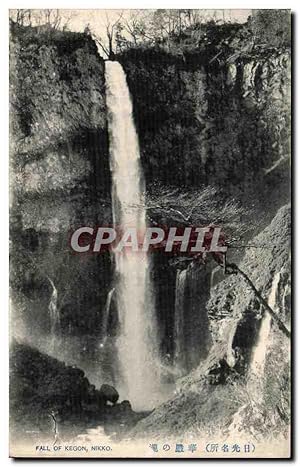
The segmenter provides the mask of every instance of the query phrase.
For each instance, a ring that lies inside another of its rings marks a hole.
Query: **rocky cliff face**
[[[104,64],[91,38],[84,34],[18,27],[13,25],[11,40],[11,165],[11,239],[13,244],[11,277],[14,333],[41,349],[83,369],[94,384],[100,368],[110,377],[118,319],[113,296],[108,323],[108,340],[103,318],[112,284],[113,266],[109,255],[76,257],[70,254],[67,232],[79,226],[109,224],[111,220],[110,179],[105,100]],[[279,274],[278,285],[283,294],[284,310],[288,307],[289,295],[287,209],[280,210],[273,224],[267,226],[289,195],[289,177],[288,158],[290,150],[289,96],[290,52],[286,46],[252,48],[240,25],[230,25],[223,29],[215,25],[199,43],[177,53],[150,47],[129,50],[118,57],[124,66],[131,93],[147,186],[160,181],[163,186],[190,187],[214,186],[224,194],[224,204],[229,196],[239,199],[247,209],[254,206],[253,223],[258,219],[266,230],[254,240],[263,243],[263,247],[250,249],[241,263],[265,298],[271,293],[274,275]],[[186,348],[184,365],[186,372],[196,368],[200,375],[205,375],[205,387],[196,385],[196,374],[185,382],[194,388],[179,395],[145,422],[145,430],[152,426],[151,420],[175,420],[177,407],[185,406],[187,425],[178,426],[178,432],[197,421],[210,392],[209,404],[214,407],[219,396],[225,397],[222,383],[236,371],[246,376],[258,337],[262,312],[256,300],[240,281],[233,276],[218,283],[210,296],[211,268],[189,267],[186,274],[187,282],[182,300],[186,312],[181,344]],[[153,279],[156,291],[156,306],[160,325],[161,351],[168,364],[176,355],[176,270],[166,256],[154,260]],[[274,327],[269,331],[275,351],[265,360],[271,376],[281,337]],[[198,409],[191,413],[189,406],[199,401],[200,389],[204,392]],[[59,318],[59,325],[52,321],[50,307]],[[228,416],[237,408],[227,400]],[[225,388],[234,394],[235,388],[229,385]],[[98,346],[105,338],[106,349]],[[278,308],[284,320],[288,317]],[[277,382],[280,388],[284,376]]]
[[[231,435],[238,429],[248,436],[254,433],[260,439],[270,430],[276,435],[287,433],[290,416],[288,389],[290,382],[290,341],[271,320],[266,331],[264,323],[266,310],[239,276],[229,276],[213,288],[207,306],[213,343],[206,359],[192,372],[178,384],[177,395],[138,424],[133,433],[136,437],[143,436],[181,436],[197,431],[203,434],[213,429],[221,434]],[[248,274],[258,291],[270,304],[288,328],[290,324],[290,260],[289,256],[290,238],[290,206],[283,206],[269,225],[251,241],[254,247],[247,249],[239,267]],[[258,363],[256,349],[260,345]]]
[[[12,423],[10,427],[11,434],[16,444],[21,438],[23,442],[32,441],[39,429],[39,435],[55,441],[58,433],[61,439],[70,437],[85,430],[89,427],[103,426],[106,432],[113,431],[119,433],[123,430],[127,430],[133,427],[145,414],[138,414],[132,411],[129,401],[120,402],[118,392],[111,386],[104,384],[96,389],[89,381],[82,370],[73,366],[67,366],[62,362],[48,356],[29,346],[13,342],[11,346],[10,363],[10,407]]]
[[[141,148],[141,156],[148,187],[159,181],[163,185],[183,188],[213,186],[223,197],[223,203],[234,198],[243,204],[245,211],[254,210],[245,222],[252,224],[253,229],[248,238],[257,233],[272,220],[278,209],[289,200],[290,108],[290,50],[286,45],[273,48],[266,44],[253,47],[253,37],[245,26],[237,25],[209,26],[200,43],[186,44],[183,39],[171,51],[161,48],[131,48],[118,57],[124,66],[133,100],[133,107]],[[172,293],[174,305],[176,297],[176,274],[168,262],[163,260],[156,263],[157,275]],[[196,322],[199,318],[200,302],[205,308],[208,297],[199,291],[192,294],[189,303],[185,302],[186,309],[194,310],[189,319]],[[169,338],[165,337],[165,347],[174,354],[170,340],[174,341],[174,326],[170,326]],[[163,310],[162,315],[174,316],[169,304],[163,302],[163,298],[159,298]],[[231,255],[240,261],[242,249],[231,250]],[[197,290],[198,285],[190,274],[189,289]],[[210,282],[211,268],[207,273],[206,282]]]
[[[70,363],[80,363],[85,367],[89,365],[88,351],[92,351],[103,332],[101,328],[101,315],[111,283],[112,264],[108,255],[79,257],[70,254],[69,237],[72,230],[83,225],[95,225],[111,222],[110,195],[110,173],[109,169],[105,103],[104,62],[98,55],[96,45],[88,35],[12,25],[11,38],[11,239],[13,243],[11,278],[13,306],[15,313],[13,319],[17,333],[43,350],[65,359]],[[52,331],[59,334],[57,343],[51,344],[51,319],[49,311],[49,305],[54,292],[57,296],[55,305],[59,318],[59,328]]]
[[[229,364],[235,364],[232,354],[234,348],[238,346],[246,365],[250,364],[252,350],[258,334],[262,316],[264,311],[254,294],[240,277],[238,275],[229,277],[218,284],[211,291],[211,297],[207,305],[212,331],[216,341],[224,339],[228,344],[225,358]],[[241,269],[248,274],[260,294],[268,300],[272,288],[274,277],[279,274],[274,307],[278,307],[278,314],[284,322],[290,320],[290,305],[288,301],[290,294],[290,207],[285,205],[278,212],[270,224],[258,235],[253,238],[240,264]],[[230,321],[229,329],[225,324]],[[233,320],[237,322],[233,327]],[[282,303],[278,302],[281,298]]]
[[[244,200],[251,198],[264,204],[265,192],[274,194],[274,187],[281,186],[272,215],[280,205],[288,176],[288,157],[290,150],[290,125],[288,119],[290,104],[290,53],[286,48],[270,49],[266,47],[252,50],[251,45],[245,46],[234,27],[223,33],[223,39],[218,37],[217,27],[215,33],[220,43],[208,45],[202,50],[200,46],[179,56],[157,49],[131,49],[120,57],[125,68],[134,103],[134,110],[141,147],[142,158],[148,184],[160,179],[164,184],[193,186],[213,185]]]

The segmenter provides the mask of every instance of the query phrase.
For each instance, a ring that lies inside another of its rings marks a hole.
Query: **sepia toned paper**
[[[289,10],[32,10],[10,10],[10,457],[154,458],[291,458],[291,262],[290,258],[291,54],[291,14]]]

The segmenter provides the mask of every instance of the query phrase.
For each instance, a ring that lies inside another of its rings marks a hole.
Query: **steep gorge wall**
[[[179,187],[183,190],[195,187],[214,186],[223,196],[224,203],[233,197],[242,204],[246,212],[253,210],[246,221],[253,224],[253,233],[239,242],[244,244],[270,222],[280,207],[288,201],[290,193],[289,157],[290,153],[290,50],[286,45],[275,48],[268,44],[253,48],[252,36],[246,37],[245,29],[242,25],[215,26],[210,27],[198,45],[194,41],[192,46],[179,44],[169,51],[162,47],[151,48],[141,47],[129,49],[118,57],[126,71],[128,84],[132,95],[134,114],[139,136],[142,162],[148,186],[161,181],[163,186]],[[175,350],[170,343],[174,338],[174,308],[176,292],[176,274],[167,260],[156,261],[156,274],[161,284],[160,289],[168,290],[173,300],[171,305],[159,298],[161,315],[172,316],[168,331],[171,338],[165,338],[165,348]],[[185,318],[198,323],[207,306],[209,295],[198,280],[189,275],[189,287],[196,292],[184,302]],[[194,368],[205,355],[195,346],[194,350],[193,363]],[[229,250],[229,259],[241,260],[242,248]],[[208,268],[206,283],[210,280],[212,268]],[[201,340],[201,336],[195,331],[195,336]]]
[[[110,195],[110,177],[106,123],[104,62],[98,55],[96,46],[90,37],[84,34],[56,31],[51,29],[22,27],[12,24],[10,49],[11,59],[11,87],[10,94],[11,116],[11,239],[13,243],[11,277],[13,316],[13,327],[18,336],[46,351],[50,350],[50,324],[48,307],[53,291],[50,280],[54,283],[58,296],[57,304],[60,317],[59,330],[64,346],[52,349],[55,355],[86,367],[91,360],[90,353],[98,346],[99,337],[105,332],[101,328],[101,315],[111,283],[112,264],[108,255],[78,257],[71,254],[69,246],[69,235],[72,230],[83,225],[95,225],[111,222]]]
[[[96,369],[99,364],[109,366],[108,355],[99,353],[99,339],[105,337],[106,330],[101,327],[108,294],[112,286],[112,264],[108,255],[75,257],[70,254],[66,232],[79,225],[111,223],[110,179],[105,99],[104,64],[92,39],[84,34],[14,27],[11,40],[11,65],[12,197],[12,239],[16,248],[12,255],[12,271],[11,280],[17,332],[42,346],[50,331],[48,305],[53,292],[48,277],[53,280],[58,291],[58,304],[61,317],[60,330],[64,339],[64,348],[56,349],[63,358],[85,368],[93,361]],[[215,26],[213,33],[217,38],[212,48],[204,43],[183,53],[173,54],[159,48],[130,49],[119,57],[125,69],[132,97],[143,166],[148,187],[153,181],[178,187],[213,185],[224,192],[224,198],[233,196],[242,201],[246,208],[254,204],[266,224],[289,196],[288,182],[289,178],[290,126],[288,119],[290,102],[289,89],[290,54],[287,48],[243,49],[239,39],[239,27],[230,27],[230,48],[218,36],[219,28]],[[194,330],[194,343],[188,357],[188,369],[197,366],[200,358],[205,358],[210,345],[206,312],[209,297],[210,267],[199,288],[199,277],[190,268],[188,275],[188,292],[185,304],[187,327]],[[167,257],[155,260],[153,275],[157,286],[156,303],[160,326],[162,355],[172,356],[174,351],[174,315],[176,291],[176,270],[170,265]],[[113,305],[109,324],[111,348],[117,328],[117,313]],[[198,338],[203,336],[208,345],[200,345]]]
[[[290,150],[290,124],[289,120],[290,98],[290,52],[287,48],[270,49],[266,47],[260,49],[241,51],[238,36],[234,47],[229,50],[222,42],[216,47],[197,48],[182,55],[171,54],[159,49],[132,49],[124,53],[120,58],[127,73],[128,83],[133,97],[135,117],[140,139],[142,158],[148,183],[159,180],[166,184],[188,186],[214,185],[223,190],[226,195],[233,195],[245,200],[251,198],[264,204],[264,197],[267,192],[273,195],[280,189],[272,215],[284,200],[282,193],[287,197],[288,161]]]
[[[179,438],[196,431],[197,435],[226,436],[252,436],[255,432],[255,439],[265,442],[267,436],[286,435],[289,429],[290,413],[290,339],[281,332],[273,320],[264,345],[264,353],[260,358],[265,361],[262,373],[255,374],[251,368],[251,362],[254,348],[260,336],[260,330],[266,311],[240,276],[231,275],[212,288],[207,305],[212,343],[208,355],[193,372],[177,382],[177,391],[173,398],[155,410],[134,428],[133,433],[134,437],[157,438],[162,436]],[[286,205],[279,210],[269,225],[253,239],[254,247],[247,250],[239,266],[250,278],[260,294],[267,300],[270,295],[275,275],[280,274],[272,307],[288,328],[290,327],[291,313],[290,236],[291,220],[290,206]],[[239,415],[236,422],[235,414]]]

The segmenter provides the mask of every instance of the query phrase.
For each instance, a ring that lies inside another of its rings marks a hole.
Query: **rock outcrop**
[[[12,334],[40,350],[17,347],[13,353],[24,357],[29,374],[24,374],[21,365],[17,370],[19,384],[13,384],[13,400],[20,400],[24,409],[52,407],[54,399],[62,407],[82,413],[88,410],[102,414],[107,401],[115,405],[108,410],[117,413],[116,422],[131,411],[128,401],[117,405],[118,393],[110,386],[97,390],[104,380],[113,385],[112,367],[117,366],[115,340],[118,330],[118,315],[114,295],[109,301],[114,267],[109,254],[76,257],[70,254],[67,233],[79,226],[111,224],[111,188],[106,120],[104,64],[91,37],[85,34],[56,31],[39,31],[35,28],[12,25],[11,44],[11,238],[13,246],[11,256]],[[286,206],[277,211],[289,199],[290,107],[290,50],[285,42],[274,48],[264,44],[254,47],[246,25],[209,25],[203,37],[190,44],[178,44],[178,53],[159,47],[132,48],[117,57],[125,68],[131,93],[147,187],[154,182],[181,188],[213,186],[227,198],[237,197],[247,211],[253,209],[251,220],[262,232],[253,238],[243,239],[250,244],[243,258],[239,251],[234,257],[263,297],[271,300],[281,320],[288,326],[290,301],[289,246],[289,210]],[[227,428],[237,410],[236,398],[246,411],[245,417],[252,420],[244,397],[253,359],[253,349],[258,345],[265,311],[242,279],[234,276],[219,278],[210,295],[211,268],[187,267],[187,283],[182,301],[185,308],[185,321],[181,338],[185,371],[194,370],[179,382],[176,396],[140,423],[133,434],[182,434],[197,426],[200,430],[215,426]],[[268,342],[264,364],[259,411],[274,411],[285,427],[289,418],[289,402],[282,395],[289,382],[289,343],[273,323],[266,334]],[[176,269],[167,256],[154,259],[152,274],[155,288],[161,353],[168,367],[176,353],[175,333]],[[43,352],[64,360],[67,366],[46,356]],[[64,389],[57,400],[57,384]],[[84,372],[70,366],[84,368]]]
[[[255,432],[257,436],[265,436],[269,428],[280,435],[287,430],[290,417],[288,390],[290,378],[289,358],[290,354],[290,340],[271,322],[269,331],[264,337],[263,354],[264,368],[261,374],[256,375],[252,363],[253,354],[259,339],[262,320],[266,312],[240,277],[230,276],[213,287],[207,307],[211,328],[213,344],[205,361],[200,363],[199,367],[178,383],[177,394],[169,401],[158,408],[134,428],[133,435],[139,437],[170,435],[183,437],[192,432],[205,433],[209,430],[217,430],[228,435],[234,415],[239,409],[243,409],[243,416],[239,417],[239,429],[249,434]],[[273,307],[288,328],[290,319],[290,206],[285,206],[280,209],[270,225],[252,240],[239,266],[251,279],[261,296],[267,299],[270,295],[276,274],[279,274]]]
[[[275,48],[276,38],[272,37],[272,43],[263,42],[256,46],[249,25],[212,25],[201,30],[200,39],[194,42],[188,34],[177,41],[171,51],[162,46],[152,47],[132,47],[117,56],[126,71],[128,85],[132,95],[135,121],[140,141],[141,157],[147,185],[151,187],[158,182],[164,187],[168,186],[189,190],[191,186],[200,188],[213,185],[220,194],[220,204],[235,198],[249,214],[246,222],[252,231],[239,241],[243,244],[269,224],[279,208],[289,200],[290,108],[290,49],[287,41]],[[157,301],[160,312],[164,353],[174,355],[174,330],[173,326],[176,295],[176,274],[167,258],[155,259],[155,280],[157,277]],[[198,311],[199,291],[191,297],[191,306]],[[242,249],[236,248],[234,252],[234,260],[240,262]],[[164,299],[166,289],[172,301]],[[197,287],[190,279],[189,289]],[[189,318],[197,320],[197,313],[193,313]],[[210,280],[210,270],[205,281]],[[200,358],[196,351],[194,359]]]
[[[274,200],[273,216],[282,203],[287,201],[288,160],[290,151],[290,122],[287,117],[290,113],[290,50],[284,47],[273,49],[268,46],[257,48],[251,46],[242,27],[237,32],[235,24],[231,28],[227,24],[227,29],[216,26],[204,37],[205,43],[183,51],[181,55],[154,48],[132,48],[119,57],[127,73],[128,84],[133,97],[135,119],[140,140],[142,161],[148,184],[159,180],[165,185],[195,186],[212,185],[223,189],[227,195],[238,196],[246,202],[250,200],[265,205],[265,194],[271,192]]]
[[[117,391],[113,386],[106,384],[102,384],[102,385],[99,392],[100,392],[100,397],[101,397],[107,401],[113,403],[111,404],[115,404],[118,401],[119,397],[119,395]]]
[[[109,254],[79,258],[72,254],[69,245],[70,232],[83,225],[97,225],[111,222],[110,177],[106,123],[104,64],[91,37],[83,33],[26,27],[12,23],[10,48],[11,58],[10,102],[11,110],[11,236],[12,243],[11,258],[11,284],[15,331],[19,337],[45,352],[49,352],[71,364],[82,366],[92,374],[94,369],[86,352],[96,352],[101,338],[106,331],[102,329],[105,304],[111,286],[113,267]],[[49,308],[54,286],[57,296],[56,303],[59,325],[54,331],[57,338],[55,345],[51,345],[51,320]]]
[[[32,347],[15,342],[11,345],[10,364],[10,395],[11,429],[16,436],[20,436],[21,430],[26,439],[29,433],[38,431],[43,435],[52,435],[53,416],[56,421],[58,431],[61,437],[93,427],[101,425],[109,433],[113,428],[115,433],[132,428],[135,423],[145,415],[134,413],[128,401],[117,402],[119,395],[115,388],[104,383],[99,391],[91,384],[82,370],[74,366],[69,366],[62,362],[38,351]]]

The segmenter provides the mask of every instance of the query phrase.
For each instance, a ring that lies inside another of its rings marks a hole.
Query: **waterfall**
[[[174,344],[175,348],[174,355],[174,362],[176,367],[180,370],[184,370],[185,366],[185,353],[184,330],[184,303],[186,283],[187,270],[177,271],[176,280],[175,307],[174,328]]]
[[[114,252],[116,268],[116,299],[119,317],[120,329],[117,341],[118,357],[120,364],[120,375],[118,387],[121,397],[127,397],[135,410],[141,410],[153,408],[160,400],[161,393],[158,354],[157,334],[149,271],[149,259],[146,252],[133,252],[126,249],[121,252]],[[113,217],[115,226],[122,230],[126,227],[137,227],[139,234],[143,235],[146,227],[146,221],[144,193],[144,182],[141,170],[138,140],[132,114],[132,105],[124,71],[118,62],[107,61],[105,69],[106,87],[106,100],[108,111],[108,121],[110,152],[110,164],[112,176],[112,187]]]
[[[48,307],[50,319],[50,324],[51,336],[53,340],[55,337],[55,332],[58,325],[60,321],[60,317],[57,305],[58,297],[58,293],[56,288],[52,280],[47,276],[52,288],[52,293]]]
[[[57,345],[56,332],[60,322],[60,316],[57,304],[58,302],[58,293],[56,288],[52,280],[47,275],[47,278],[52,288],[52,293],[48,307],[49,314],[50,320],[50,347],[49,351],[53,354],[56,350]]]
[[[103,336],[102,341],[100,344],[100,348],[103,347],[107,339],[108,325],[109,318],[110,312],[111,303],[113,295],[115,291],[115,288],[112,288],[109,292],[107,296],[106,302],[104,310],[103,327]]]
[[[271,325],[272,319],[269,313],[265,311],[262,319],[257,342],[254,348],[252,357],[251,362],[251,367],[250,369],[252,374],[258,377],[262,377],[263,376],[265,361],[267,350],[269,343],[269,334],[271,329]],[[271,308],[276,311],[276,302],[278,289],[281,273],[277,272],[274,277],[272,283],[271,290],[268,299],[268,303]]]

